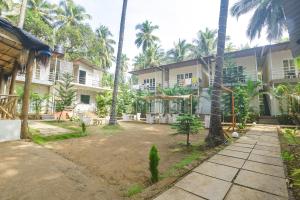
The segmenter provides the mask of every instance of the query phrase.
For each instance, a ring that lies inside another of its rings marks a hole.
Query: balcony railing
[[[300,72],[299,72],[296,70],[275,70],[277,71],[272,71],[272,78],[273,80],[286,79],[293,79],[300,78]]]
[[[16,117],[16,111],[18,96],[14,95],[0,95],[0,119],[15,119]]]

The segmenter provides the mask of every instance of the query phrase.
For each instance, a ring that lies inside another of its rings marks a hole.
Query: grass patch
[[[178,170],[180,170],[191,164],[193,162],[197,160],[201,159],[202,153],[203,152],[196,148],[200,146],[191,146],[186,149],[187,150],[191,152],[188,155],[178,162],[174,164],[160,176],[160,178],[164,178],[172,176],[174,176]]]
[[[32,138],[33,142],[37,143],[38,144],[42,145],[48,142],[64,140],[74,138],[78,138],[86,136],[86,134],[76,133],[67,133],[65,134],[56,135],[46,136],[36,135],[32,135]]]
[[[143,191],[143,187],[142,186],[138,184],[135,184],[131,186],[127,189],[126,195],[127,197],[131,197],[137,194],[142,192]]]

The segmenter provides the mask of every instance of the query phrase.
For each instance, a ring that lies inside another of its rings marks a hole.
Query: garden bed
[[[186,135],[174,135],[175,130],[171,129],[169,125],[152,125],[140,123],[123,122],[120,127],[114,128],[107,127],[91,126],[87,128],[88,136],[80,138],[48,142],[45,146],[78,165],[84,167],[90,172],[92,176],[98,177],[98,179],[107,183],[108,187],[114,190],[120,197],[120,199],[131,197],[135,199],[147,199],[152,197],[164,190],[177,179],[182,176],[201,162],[215,153],[218,149],[207,150],[204,146],[204,139],[208,131],[203,129],[200,134],[195,135],[191,135],[191,140],[192,146],[188,148],[185,145]],[[158,149],[160,157],[160,162],[159,167],[161,180],[156,184],[151,186],[149,179],[149,151],[152,145],[156,145]],[[58,124],[54,122],[49,122],[53,125],[57,125],[61,127],[79,127],[69,122],[62,122]]]
[[[285,164],[286,165],[287,175],[289,179],[289,186],[290,192],[294,198],[295,199],[300,199],[300,138],[299,130],[296,131],[295,137],[290,135],[291,134],[293,134],[293,129],[278,129],[280,137],[281,145],[282,157]],[[299,171],[299,175],[294,175],[296,169],[297,170]],[[290,130],[290,134],[286,132],[286,130]]]

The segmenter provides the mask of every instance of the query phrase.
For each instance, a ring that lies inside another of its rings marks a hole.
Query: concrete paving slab
[[[214,163],[221,164],[228,166],[229,166],[237,168],[241,168],[243,165],[245,161],[245,160],[237,158],[221,155],[216,155],[214,156],[207,161],[209,161]]]
[[[229,150],[242,152],[249,153],[253,150],[252,149],[248,148],[233,146],[232,145],[227,147],[226,146],[225,150]]]
[[[279,152],[269,151],[263,150],[253,149],[251,153],[252,154],[256,154],[266,156],[272,157],[276,157],[280,158],[280,154]]]
[[[249,144],[241,143],[235,142],[237,143],[234,143],[230,146],[235,146],[247,148],[253,148],[254,146],[254,144]]]
[[[233,185],[226,197],[225,200],[287,200],[289,199],[285,198],[270,194],[256,190],[236,185]]]
[[[237,176],[237,177],[234,182],[241,185],[266,192],[288,198],[288,194],[287,187],[285,179],[267,175],[262,174],[248,171],[245,170],[241,170]]]
[[[264,146],[277,147],[281,148],[280,147],[280,145],[279,144],[275,144],[264,142],[257,142],[256,146],[257,145]]]
[[[276,147],[268,146],[255,145],[254,149],[263,150],[272,151],[281,153],[279,152],[281,152],[280,147]]]
[[[248,135],[240,137],[240,139],[239,139],[235,142],[250,144],[256,144],[257,140],[253,139],[249,137],[246,136]]]
[[[240,152],[238,151],[227,150],[223,150],[218,153],[218,154],[223,155],[234,157],[243,159],[247,159],[249,155],[249,153]]]
[[[250,154],[249,158],[247,159],[249,160],[263,163],[268,164],[280,166],[283,166],[283,162],[281,158],[271,157],[265,156],[254,154]]]
[[[177,187],[173,187],[171,188],[153,200],[204,200],[204,199],[195,195],[185,191]]]
[[[283,167],[272,165],[266,164],[250,161],[246,161],[243,167],[241,168],[246,169],[252,171],[261,173],[265,174],[279,177],[284,178],[285,178],[284,170]]]
[[[73,132],[68,129],[67,129],[52,125],[37,121],[31,121],[30,119],[29,123],[29,127],[35,129],[37,129],[40,133],[40,134],[45,136],[56,135],[67,133]]]
[[[261,136],[258,140],[258,142],[263,142],[268,143],[275,144],[279,145],[280,143],[279,144],[279,139],[277,137],[265,136]]]
[[[176,186],[192,193],[207,199],[214,200],[223,200],[232,183],[207,176],[192,172],[184,178],[177,183]]]
[[[193,171],[206,175],[217,178],[227,181],[231,182],[235,176],[238,171],[238,169],[236,168],[226,166],[218,164],[207,162],[205,162],[193,170]]]

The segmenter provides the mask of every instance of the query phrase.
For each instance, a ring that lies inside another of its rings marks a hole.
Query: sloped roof
[[[28,50],[42,51],[47,54],[51,56],[51,50],[49,46],[45,44],[29,33],[13,25],[9,22],[2,18],[0,18],[0,69],[4,70],[4,73],[9,74],[12,70],[14,63],[18,61],[21,53],[23,49]]]

